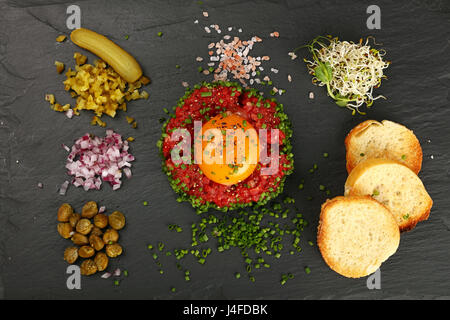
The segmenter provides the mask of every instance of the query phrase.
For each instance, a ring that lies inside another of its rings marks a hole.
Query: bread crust
[[[327,249],[327,234],[326,225],[330,223],[327,220],[327,211],[335,205],[341,202],[348,202],[355,201],[370,202],[380,207],[380,211],[384,211],[392,220],[394,228],[397,225],[394,218],[387,207],[375,200],[370,196],[338,196],[322,204],[318,227],[317,240],[318,247],[325,262],[332,270],[348,278],[360,278],[366,276],[371,273],[364,273],[348,268],[344,268],[330,258],[330,255]],[[400,239],[400,234],[398,228],[395,228],[391,233],[393,240],[397,242],[397,249]]]
[[[389,120],[383,120],[379,122],[375,120],[366,120],[355,127],[349,132],[345,139],[346,157],[346,167],[348,174],[356,167],[358,162],[353,155],[353,152],[351,152],[352,144],[352,139],[360,134],[370,126],[376,124],[382,126]],[[409,168],[417,174],[420,172],[422,166],[423,154],[421,146],[419,141],[415,135],[414,135],[413,131],[402,125],[394,122],[391,122],[403,127],[407,129],[410,134],[409,143],[411,144],[410,148],[411,152],[414,156],[409,158],[405,163]],[[383,156],[386,158],[390,158],[388,152]]]
[[[399,228],[402,233],[405,232],[409,231],[415,228],[418,222],[424,221],[428,219],[430,214],[433,203],[432,199],[430,197],[430,201],[426,210],[423,214],[415,219],[409,219],[408,218],[407,223],[401,225]]]
[[[379,158],[375,159],[368,159],[362,162],[352,170],[347,179],[345,183],[345,196],[355,196],[356,194],[352,188],[360,176],[367,170],[374,166],[385,164],[396,164],[401,165],[409,169],[411,169],[403,163],[394,160],[388,159],[382,159]],[[430,213],[433,203],[432,197],[430,197],[426,208],[423,213],[413,218],[406,220],[401,224],[399,226],[400,231],[404,232],[412,230],[417,224],[418,222],[426,220],[429,218]]]

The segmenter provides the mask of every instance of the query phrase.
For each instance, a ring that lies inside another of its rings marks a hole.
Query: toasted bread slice
[[[367,159],[352,170],[345,184],[345,195],[370,195],[376,200],[385,205],[393,214],[401,231],[407,231],[412,229],[420,221],[428,219],[431,208],[433,203],[422,182],[415,173],[404,164],[388,159]]]
[[[414,133],[406,127],[400,124],[386,120],[380,122],[373,120],[368,120],[361,123],[351,130],[345,139],[346,153],[346,167],[349,174],[361,161],[372,158],[384,158],[398,161],[404,164],[417,174],[420,172],[422,163],[422,151],[420,143]]]
[[[355,196],[345,197],[339,196],[324,203],[321,210],[317,240],[320,251],[325,261],[332,270],[346,277],[357,278],[366,276],[376,271],[389,257],[395,253],[399,245],[400,233],[396,222],[390,211],[383,205],[368,196]]]

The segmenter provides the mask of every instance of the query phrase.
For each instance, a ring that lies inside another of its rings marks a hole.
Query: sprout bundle
[[[307,47],[312,55],[312,60],[304,59],[310,74],[313,75],[313,83],[322,86],[326,86],[328,93],[335,101],[339,106],[349,108],[354,113],[365,114],[358,109],[365,103],[369,108],[375,100],[386,97],[380,95],[373,97],[373,89],[379,87],[382,79],[386,77],[383,72],[391,63],[383,60],[386,51],[373,48],[368,45],[370,37],[369,36],[363,44],[363,38],[357,43],[345,41],[341,41],[337,38],[319,36],[310,43],[297,49]]]

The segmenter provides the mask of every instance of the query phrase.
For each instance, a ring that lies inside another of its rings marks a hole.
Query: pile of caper
[[[108,216],[103,213],[99,213],[98,207],[96,201],[89,201],[83,206],[81,214],[75,213],[71,205],[67,203],[62,204],[57,213],[57,219],[59,222],[57,228],[59,234],[65,239],[70,239],[75,246],[66,247],[64,254],[64,260],[71,264],[75,263],[79,257],[85,259],[81,264],[80,269],[82,275],[90,275],[103,271],[107,268],[109,262],[109,258],[114,258],[122,254],[122,248],[118,243],[119,235],[118,231],[124,228],[125,224],[125,217],[121,212],[115,211]],[[105,252],[101,251],[105,248]]]

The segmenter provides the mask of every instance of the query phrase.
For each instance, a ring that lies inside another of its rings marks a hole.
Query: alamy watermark
[[[79,6],[77,5],[71,5],[67,7],[66,12],[69,16],[66,21],[66,25],[69,30],[72,30],[81,28],[81,10]]]
[[[371,15],[367,18],[366,24],[368,29],[372,30],[375,29],[381,29],[381,10],[379,6],[377,5],[371,5],[367,7],[366,13]]]
[[[69,290],[71,290],[75,289],[80,290],[81,288],[81,276],[80,267],[76,265],[69,265],[66,270],[66,274],[70,274],[71,275],[67,278],[66,285]]]
[[[381,289],[381,271],[379,267],[375,272],[368,277],[366,281],[366,285],[369,290],[380,289]]]
[[[194,150],[194,155],[193,159],[195,164],[204,164],[232,165],[255,164],[260,163],[268,166],[261,168],[261,175],[273,175],[278,173],[279,165],[279,129],[259,129],[257,134],[256,129],[250,128],[246,130],[240,129],[226,129],[211,128],[202,133],[202,121],[194,121],[194,145],[192,149],[192,137],[190,132],[184,128],[179,128],[172,131],[170,140],[177,143],[171,151],[171,160],[176,165],[192,163],[192,150]]]

